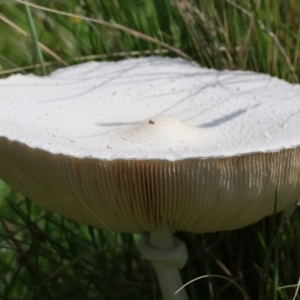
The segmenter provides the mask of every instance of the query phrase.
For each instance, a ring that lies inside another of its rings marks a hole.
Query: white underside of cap
[[[202,68],[195,64],[179,59],[151,57],[108,63],[91,62],[58,70],[47,77],[15,75],[0,81],[0,136],[51,152],[80,157],[91,157],[110,160],[117,159],[157,159],[178,160],[197,157],[204,158],[234,156],[257,152],[272,152],[300,146],[300,86],[290,84],[267,75],[240,71],[220,71]]]

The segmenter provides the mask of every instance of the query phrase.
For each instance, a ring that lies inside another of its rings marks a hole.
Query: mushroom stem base
[[[156,273],[163,297],[164,300],[188,300],[185,290],[180,291],[176,296],[175,293],[183,284],[179,271],[185,264],[188,256],[185,244],[180,240],[174,237],[170,231],[166,230],[149,234],[151,235],[147,238],[138,246],[141,252],[151,263]]]

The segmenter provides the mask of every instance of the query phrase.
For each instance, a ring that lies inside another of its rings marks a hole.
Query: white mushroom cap
[[[300,124],[300,87],[266,75],[239,71],[219,71],[207,69],[181,59],[151,57],[151,58],[130,59],[114,63],[87,63],[59,70],[46,77],[15,75],[0,81],[1,96],[0,101],[0,177],[43,207],[84,223],[117,231],[141,232],[157,230],[164,219],[172,230],[184,230],[198,232],[205,232],[234,229],[247,225],[273,213],[277,191],[277,211],[283,210],[297,201],[300,194],[300,135],[297,130]]]

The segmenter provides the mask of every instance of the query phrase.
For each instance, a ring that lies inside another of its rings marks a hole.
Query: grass
[[[129,56],[142,56],[153,54],[191,58],[204,66],[220,69],[240,69],[268,73],[294,83],[300,82],[299,45],[300,39],[300,2],[295,0],[278,1],[184,0],[116,0],[106,1],[84,0],[38,0],[29,2],[49,9],[27,7],[20,1],[0,0],[0,76],[5,77],[17,71],[25,74],[31,72],[41,75],[61,67],[91,59],[104,60],[117,60]],[[116,299],[161,299],[154,274],[148,263],[141,257],[136,248],[141,235],[117,234],[81,225],[39,209],[23,196],[0,182],[0,299]],[[231,232],[197,235],[181,232],[176,234],[187,243],[189,254],[188,263],[182,271],[183,281],[188,281],[203,275],[215,275],[227,277],[242,288],[244,294],[231,282],[220,277],[206,277],[196,281],[186,288],[191,299],[247,299],[272,300],[300,299],[296,292],[300,272],[299,245],[300,220],[299,209],[295,208],[293,214],[272,216],[252,226]]]

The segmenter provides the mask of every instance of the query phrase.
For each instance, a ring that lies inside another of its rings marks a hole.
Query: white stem
[[[180,291],[176,296],[175,292],[183,285],[180,274],[179,269],[185,265],[187,258],[187,250],[185,244],[180,240],[174,237],[164,222],[162,229],[156,232],[150,233],[150,238],[146,238],[139,246],[140,250],[145,257],[150,260],[157,275],[158,280],[163,297],[164,300],[188,300],[185,290]]]
[[[183,285],[179,269],[174,267],[172,268],[164,267],[166,268],[156,268],[153,264],[153,267],[156,272],[157,277],[163,297],[164,300],[188,300],[187,295],[185,289],[181,290],[178,294],[175,295],[175,292]]]
[[[150,233],[150,243],[153,247],[164,250],[168,250],[173,248],[175,244],[175,240],[173,235],[170,231],[165,223],[163,223],[161,228],[159,231],[153,232]]]

